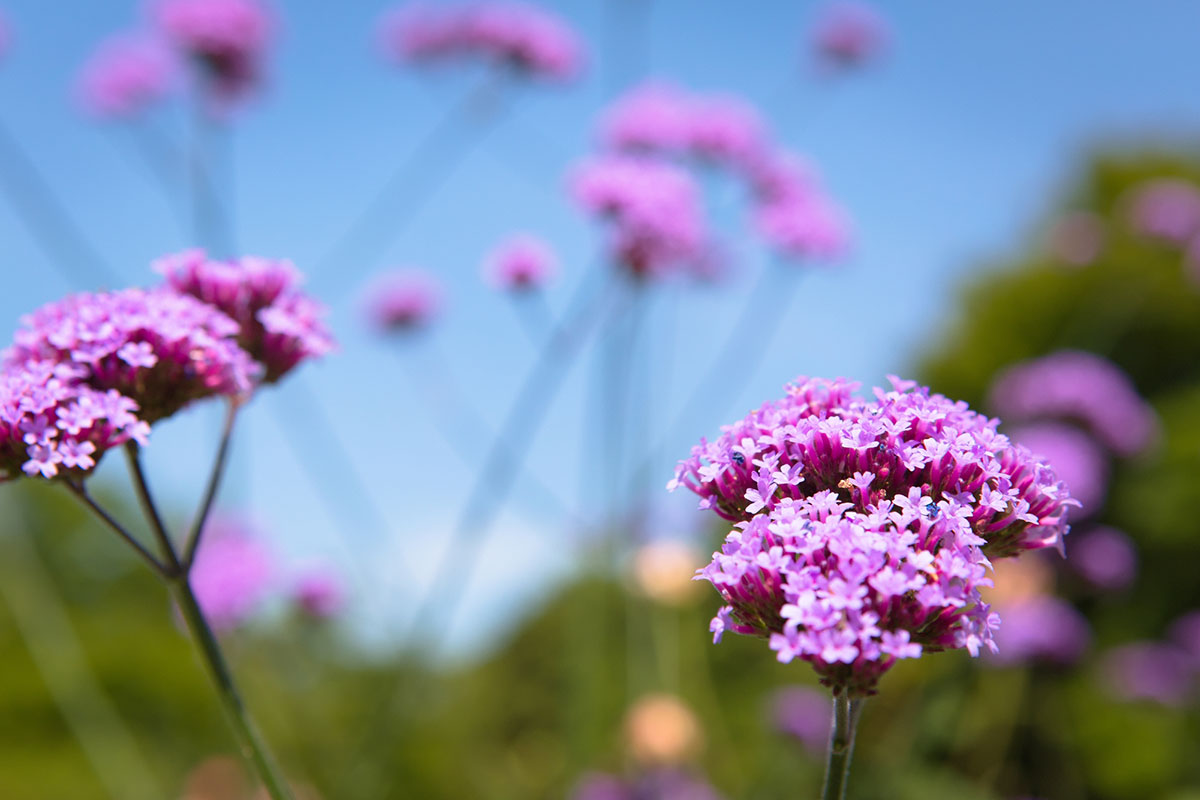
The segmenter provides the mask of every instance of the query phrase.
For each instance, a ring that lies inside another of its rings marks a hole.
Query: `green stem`
[[[185,571],[189,571],[194,560],[200,543],[203,530],[208,518],[225,469],[231,437],[239,406],[238,401],[230,400],[228,405],[218,449],[209,476],[204,495],[188,536],[182,563]]]
[[[295,800],[249,714],[241,698],[215,636],[203,614],[185,574],[169,580],[169,587],[197,647],[201,660],[209,674],[238,743],[242,758],[254,769],[272,800]]]
[[[822,800],[844,800],[858,722],[864,701],[862,698],[851,699],[843,692],[833,696],[833,722],[830,737],[825,779],[821,796]]]

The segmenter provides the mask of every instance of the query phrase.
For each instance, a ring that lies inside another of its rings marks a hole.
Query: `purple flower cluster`
[[[656,769],[631,779],[600,773],[586,775],[570,794],[571,800],[720,800],[721,796],[708,784],[684,771],[677,769]]]
[[[1135,545],[1128,535],[1114,528],[1103,526],[1095,526],[1082,533],[1072,535],[1068,562],[1073,571],[1096,589],[1113,592],[1127,588],[1136,577],[1138,565],[1138,553]]]
[[[1162,240],[1172,244],[1183,245],[1200,234],[1200,187],[1188,181],[1174,178],[1159,178],[1136,187],[1128,201],[1128,217],[1135,231],[1145,236]]]
[[[208,523],[189,578],[193,590],[206,617],[216,631],[226,631],[237,627],[253,614],[268,596],[274,576],[274,559],[251,526],[236,518],[218,517]]]
[[[439,311],[443,303],[441,286],[430,274],[419,270],[410,269],[392,271],[381,276],[370,286],[364,298],[368,315],[379,328],[385,331],[409,331],[425,327]]]
[[[831,721],[828,696],[818,690],[803,686],[790,686],[771,694],[769,711],[775,728],[781,732],[797,739],[805,749],[814,754],[824,753],[828,743]]]
[[[646,158],[626,156],[603,156],[590,159],[576,168],[572,180],[573,196],[583,209],[608,221],[612,228],[612,248],[614,259],[632,274],[641,277],[654,277],[701,259],[706,234],[698,188],[692,176],[685,170],[672,164]]]
[[[1072,497],[1079,502],[1082,514],[1091,514],[1100,509],[1107,494],[1109,471],[1108,456],[1090,435],[1074,426],[1051,422],[1038,422],[1016,428],[1009,432],[1010,438],[1048,461],[1054,468],[1057,475],[1071,490]]]
[[[1019,421],[1037,418],[1058,418],[1079,423],[1117,456],[1135,456],[1151,444],[1157,431],[1157,420],[1153,411],[1141,397],[1130,379],[1114,364],[1092,353],[1066,350],[1011,367],[998,376],[991,392],[990,402],[995,411],[1004,417]]]
[[[79,78],[78,91],[81,102],[90,113],[103,118],[113,118],[134,115],[164,98],[172,88],[177,66],[170,50],[158,39],[142,34],[116,36],[104,42],[85,65]]]
[[[997,662],[1008,664],[1037,660],[1065,666],[1076,663],[1083,655],[1090,644],[1091,632],[1086,618],[1070,604],[1059,598],[1045,594],[1037,594],[1003,605],[1004,624],[997,630],[994,638],[998,649],[992,658]]]
[[[536,237],[525,234],[517,234],[506,239],[491,253],[484,265],[484,278],[496,288],[507,291],[526,291],[540,289],[557,273],[558,266],[554,253],[546,242]]]
[[[210,261],[202,250],[190,250],[160,259],[153,266],[174,290],[218,309],[235,321],[239,327],[238,344],[264,367],[263,382],[274,383],[304,360],[325,355],[333,349],[332,336],[323,321],[324,308],[301,290],[302,276],[290,261],[246,256],[234,262]]]
[[[822,62],[831,66],[845,68],[860,66],[879,55],[886,45],[888,37],[887,27],[882,17],[871,7],[862,3],[845,0],[826,7],[813,32],[813,46]]]
[[[697,576],[709,580],[727,602],[710,625],[717,641],[726,630],[767,638],[780,661],[809,660],[826,686],[855,695],[869,694],[882,674],[898,659],[916,657],[926,650],[992,648],[998,618],[980,598],[979,589],[990,585],[988,559],[1061,544],[1072,499],[1048,466],[995,430],[998,424],[947,398],[893,377],[891,392],[876,388],[873,401],[854,397],[855,383],[805,378],[788,387],[784,399],[764,405],[725,430],[717,442],[702,441],[679,467],[668,488],[687,487],[701,497],[701,506],[736,524],[721,549]]]
[[[230,99],[244,95],[259,83],[264,53],[273,32],[274,22],[268,10],[258,0],[160,0],[154,8],[156,21],[165,36],[176,48],[198,64],[221,98]]]
[[[792,154],[785,152],[765,154],[753,166],[751,177],[757,197],[756,223],[761,234],[777,251],[796,259],[832,260],[844,255],[850,243],[850,229],[844,213],[820,185],[814,170]]]
[[[573,30],[560,18],[536,6],[513,2],[486,2],[452,9],[427,5],[409,5],[386,17],[381,31],[385,48],[400,60],[414,62],[434,62],[479,56],[512,68],[524,74],[558,80],[572,79],[579,72],[582,62],[582,47]]]

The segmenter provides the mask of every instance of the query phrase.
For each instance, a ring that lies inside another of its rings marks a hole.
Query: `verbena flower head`
[[[888,30],[884,19],[870,6],[863,3],[843,0],[826,7],[813,32],[813,46],[819,59],[828,66],[844,68],[858,67],[877,57],[887,45]]]
[[[1173,178],[1161,178],[1147,182],[1135,188],[1128,202],[1128,212],[1130,223],[1138,233],[1174,244],[1181,245],[1200,233],[1200,186],[1185,180]]]
[[[0,482],[26,475],[44,478],[67,477],[80,478],[94,468],[105,452],[132,439],[145,445],[150,426],[137,416],[137,403],[114,390],[100,391],[80,382],[87,369],[71,363],[38,359],[6,363],[0,374]]]
[[[526,234],[517,234],[503,241],[489,256],[484,265],[484,274],[487,281],[496,288],[508,291],[527,291],[541,288],[556,275],[558,268],[557,260],[550,246],[542,239]]]
[[[1067,419],[1080,423],[1113,452],[1122,456],[1136,455],[1151,444],[1157,431],[1157,419],[1151,407],[1141,398],[1129,377],[1116,365],[1097,355],[1082,351],[1064,350],[1011,367],[998,376],[991,391],[990,403],[996,412],[1013,421],[1047,417]]]
[[[821,185],[814,169],[795,154],[784,151],[763,155],[749,164],[748,176],[755,193],[756,203],[754,218],[757,229],[770,246],[784,256],[799,260],[830,261],[844,256],[850,245],[850,227],[844,211],[837,206]]]
[[[1102,447],[1085,432],[1074,426],[1053,422],[1041,422],[1015,428],[1008,432],[1011,439],[1047,461],[1061,480],[1070,488],[1072,497],[1079,502],[1081,514],[1093,514],[1102,506],[1107,493],[1109,472],[1108,458]]]
[[[637,277],[652,277],[695,262],[701,258],[707,238],[697,186],[688,172],[674,165],[649,159],[624,156],[605,156],[584,161],[573,173],[571,187],[576,202],[586,211],[608,221],[611,227],[611,247],[614,260]]]
[[[79,97],[86,110],[99,117],[106,118],[128,117],[136,114],[159,101],[169,93],[174,83],[176,66],[170,50],[158,39],[141,33],[114,37],[104,42],[83,67],[78,84]]]
[[[327,568],[311,567],[304,571],[294,582],[292,594],[296,604],[303,613],[315,619],[328,619],[338,614],[344,606],[346,597],[343,583],[336,573]]]
[[[487,2],[456,8],[440,8],[429,5],[409,5],[386,17],[382,29],[384,46],[400,60],[421,63],[472,57],[482,57],[530,76],[561,80],[574,78],[582,65],[582,47],[574,31],[560,18],[536,6],[512,2]]]
[[[700,505],[735,523],[722,548],[697,577],[709,580],[727,602],[710,626],[717,641],[726,630],[766,638],[780,661],[809,660],[826,686],[855,695],[870,694],[881,675],[898,659],[917,657],[927,650],[992,648],[998,618],[980,598],[979,589],[990,584],[988,559],[1061,544],[1072,499],[1049,466],[996,431],[996,423],[947,398],[893,377],[891,390],[876,389],[872,400],[854,397],[855,383],[804,378],[789,386],[785,397],[726,427],[717,442],[702,441],[680,465],[668,488],[687,487],[701,497]]]
[[[218,517],[207,524],[189,579],[198,602],[212,627],[219,632],[236,628],[255,612],[270,591],[274,570],[271,555],[254,530],[243,521],[226,517]]]
[[[570,800],[721,800],[721,796],[707,783],[683,770],[673,768],[651,770],[631,778],[625,778],[603,773],[594,773],[584,776],[571,793]]]
[[[1138,556],[1136,547],[1129,537],[1117,529],[1105,526],[1097,526],[1082,534],[1072,535],[1069,560],[1072,570],[1096,588],[1105,591],[1117,591],[1127,588],[1137,576]]]
[[[334,348],[333,339],[323,320],[325,309],[301,290],[302,276],[290,261],[247,256],[232,262],[210,260],[202,250],[191,250],[165,257],[155,262],[154,269],[164,276],[168,285],[176,291],[193,297],[225,313],[239,324],[238,343],[265,368],[262,380],[268,383],[275,382],[305,360],[326,355]]]
[[[238,344],[239,325],[220,311],[195,299],[167,289],[129,289],[107,293],[74,295],[47,305],[24,318],[11,346],[4,354],[5,370],[34,360],[68,365],[79,383],[98,391],[115,390],[134,403],[138,418],[149,423],[171,416],[189,403],[216,395],[240,400],[249,395],[261,369]]]
[[[398,269],[380,276],[369,288],[364,297],[367,312],[372,322],[382,330],[392,332],[412,331],[427,326],[443,306],[443,291],[440,283],[430,273],[415,269]]]
[[[999,606],[1004,622],[994,635],[998,650],[992,658],[999,663],[1008,664],[1032,661],[1041,661],[1065,666],[1076,663],[1085,653],[1091,641],[1090,628],[1085,617],[1070,604],[1059,598],[1049,595],[1037,595]]]
[[[648,82],[621,97],[606,114],[601,128],[604,144],[615,149],[686,156],[734,167],[741,167],[754,161],[766,147],[765,127],[759,114],[749,103],[733,95],[691,93],[666,82]]]
[[[1171,643],[1143,641],[1127,644],[1109,651],[1103,659],[1102,670],[1110,691],[1123,700],[1150,700],[1166,706],[1177,707],[1183,705],[1194,693],[1194,675],[1193,666],[1186,652]]]
[[[195,61],[223,99],[239,97],[256,87],[261,77],[262,64],[274,27],[272,16],[264,5],[256,0],[160,0],[155,9],[156,21],[166,37],[183,53]]]

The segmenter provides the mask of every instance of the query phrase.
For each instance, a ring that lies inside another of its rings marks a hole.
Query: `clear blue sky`
[[[423,205],[383,257],[360,266],[347,280],[360,281],[387,265],[415,264],[437,271],[449,286],[449,311],[420,357],[440,359],[492,423],[498,421],[534,356],[511,309],[479,280],[479,257],[507,232],[518,228],[543,233],[561,252],[566,274],[548,298],[561,309],[576,281],[597,266],[595,233],[565,200],[563,169],[588,148],[595,113],[637,63],[612,64],[613,26],[605,6],[644,10],[646,72],[695,87],[740,92],[764,108],[782,141],[812,157],[854,221],[858,245],[845,266],[808,275],[757,372],[744,377],[731,405],[691,422],[694,438],[769,397],[796,374],[846,375],[870,383],[908,366],[951,308],[955,289],[971,268],[1014,247],[1065,186],[1087,150],[1108,142],[1194,141],[1200,121],[1200,5],[1188,0],[877,4],[894,26],[890,56],[879,67],[836,84],[815,82],[800,49],[817,2],[701,3],[690,0],[583,0],[554,4],[590,41],[587,79],[571,87],[532,87],[516,96],[514,108]],[[234,148],[236,224],[243,252],[293,258],[301,268],[316,260],[455,97],[470,89],[468,76],[430,78],[385,64],[373,47],[374,24],[388,3],[276,2],[283,20],[266,96],[239,116]],[[356,290],[339,293],[331,318],[343,350],[296,378],[320,398],[388,521],[388,532],[330,517],[284,437],[310,442],[311,432],[280,424],[291,391],[287,382],[257,398],[245,420],[227,500],[261,519],[276,549],[291,559],[329,557],[371,579],[359,587],[359,630],[382,630],[380,617],[402,619],[406,590],[421,580],[421,556],[435,550],[484,454],[466,466],[438,439],[392,351],[361,324]],[[140,3],[9,1],[4,6],[15,40],[0,66],[0,117],[17,134],[88,236],[131,283],[150,281],[149,260],[192,243],[140,161],[128,129],[85,121],[72,105],[71,82],[98,40],[133,23]],[[459,643],[479,642],[569,567],[569,536],[535,491],[525,489],[504,517],[488,569],[454,635]],[[659,426],[686,395],[710,351],[722,340],[748,281],[727,288],[687,294],[655,323],[660,375],[666,374],[648,419]],[[594,443],[584,444],[590,364],[577,368],[531,451],[536,474],[573,500],[593,474]],[[4,197],[0,202],[0,320],[9,331],[21,314],[74,288],[53,270]],[[156,432],[151,458],[165,494],[180,503],[197,494],[217,415],[202,409]],[[658,517],[664,530],[688,516],[689,498],[676,497]],[[672,459],[666,457],[650,488],[656,493],[669,476]],[[157,121],[175,131],[180,109],[167,108]],[[387,580],[398,586],[390,601],[369,588]],[[636,29],[625,28],[620,41],[637,42]]]

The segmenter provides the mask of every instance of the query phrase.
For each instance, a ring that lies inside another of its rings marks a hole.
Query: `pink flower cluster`
[[[333,338],[323,321],[324,309],[314,299],[300,291],[302,276],[290,261],[246,256],[234,262],[211,261],[202,250],[190,250],[158,260],[153,267],[164,276],[169,286],[179,293],[191,296],[225,313],[239,325],[238,344],[264,367],[263,383],[273,383],[305,360],[326,355],[333,349]]]
[[[1036,594],[1004,605],[1004,623],[996,633],[995,640],[998,650],[993,657],[998,663],[1011,664],[1034,660],[1062,665],[1074,664],[1083,656],[1091,642],[1091,632],[1086,618],[1068,602],[1049,594]]]
[[[844,256],[850,244],[850,228],[844,212],[836,205],[822,187],[813,170],[792,154],[783,152],[765,155],[752,167],[752,179],[757,195],[756,223],[761,234],[776,250],[792,258],[808,260],[831,260]]]
[[[255,87],[260,78],[264,53],[272,35],[274,24],[269,11],[258,0],[160,0],[154,9],[157,24],[168,40],[181,52],[196,62],[222,98],[228,99],[241,96]]]
[[[299,278],[288,264],[246,258],[236,265],[214,264],[195,252],[162,260],[171,286],[75,295],[47,305],[25,317],[0,365],[0,481],[13,478],[19,466],[27,475],[53,478],[62,473],[78,478],[94,467],[105,451],[132,439],[145,445],[150,425],[196,401],[219,396],[243,403],[262,382],[274,382],[304,359],[326,353],[333,344],[319,318],[317,306],[295,288]]]
[[[542,239],[526,234],[518,234],[510,237],[500,244],[485,262],[484,274],[488,282],[496,288],[508,291],[525,291],[541,288],[556,274],[558,267],[553,251]]]
[[[384,46],[400,60],[414,62],[431,62],[478,56],[512,68],[524,74],[559,80],[573,79],[582,65],[582,50],[578,37],[563,20],[536,6],[512,2],[487,2],[447,9],[424,5],[411,5],[398,10],[385,19],[382,30]]]
[[[826,7],[813,32],[813,46],[822,62],[833,67],[847,68],[860,66],[879,55],[886,45],[888,37],[887,27],[882,17],[871,7],[862,3],[843,0]]]
[[[854,383],[801,378],[780,401],[766,404],[730,427],[714,442],[703,441],[679,467],[668,488],[687,487],[701,497],[701,506],[736,524],[721,549],[697,576],[709,580],[727,602],[710,626],[717,641],[726,630],[765,637],[781,661],[809,660],[826,686],[855,695],[870,694],[881,675],[898,659],[918,657],[924,650],[994,648],[993,631],[1000,620],[980,598],[979,588],[990,585],[988,559],[1061,544],[1072,499],[1048,466],[995,430],[998,423],[913,383],[892,378],[892,390],[875,389],[873,401],[854,398]]]
[[[1183,245],[1200,235],[1200,186],[1185,180],[1173,178],[1162,178],[1145,182],[1136,188],[1129,199],[1128,210],[1130,222],[1138,233],[1178,245]]]
[[[409,331],[425,327],[442,307],[442,288],[432,275],[415,269],[403,269],[390,272],[377,279],[368,290],[365,299],[368,315],[380,329],[387,331]]]
[[[623,156],[602,156],[590,159],[577,167],[572,178],[571,187],[575,200],[584,210],[608,221],[612,229],[611,247],[614,259],[632,274],[639,277],[657,276],[702,258],[706,237],[698,186],[687,171],[673,164],[641,157]]]
[[[121,35],[105,41],[85,65],[80,76],[78,87],[80,100],[88,111],[99,117],[109,118],[133,115],[161,100],[170,92],[175,76],[176,65],[171,52],[161,41],[146,35]]]
[[[998,376],[991,392],[990,402],[996,412],[1010,419],[1055,418],[1077,422],[1116,455],[1131,456],[1140,453],[1153,442],[1158,426],[1154,412],[1138,393],[1131,380],[1117,366],[1103,358],[1088,352],[1064,350],[1010,368]]]

